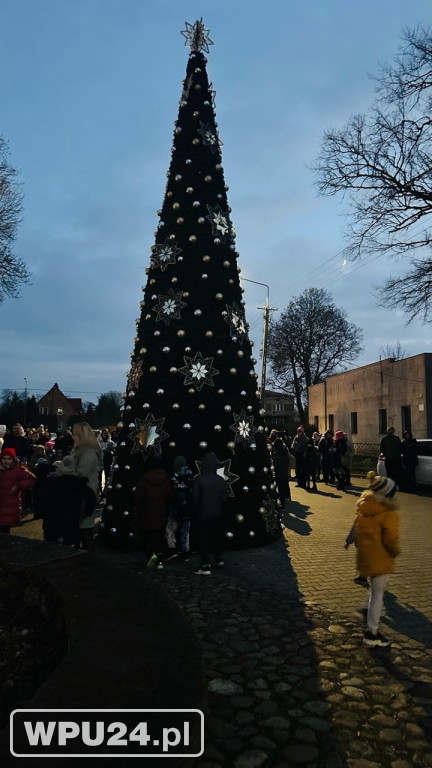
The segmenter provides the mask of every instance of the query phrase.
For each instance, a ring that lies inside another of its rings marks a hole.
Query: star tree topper
[[[232,488],[232,484],[238,480],[239,476],[235,474],[230,471],[231,459],[227,459],[223,461],[217,459],[218,463],[217,474],[227,483],[228,487],[228,496],[233,499],[234,493]],[[198,475],[196,477],[201,473],[201,466],[202,462],[196,459],[195,463],[197,467],[198,471]]]
[[[212,366],[214,358],[210,357],[204,358],[201,352],[197,352],[194,358],[184,356],[185,366],[178,369],[179,373],[185,374],[184,385],[194,384],[196,390],[200,391],[205,384],[209,386],[214,386],[213,377],[220,372]]]
[[[165,322],[168,326],[172,319],[181,319],[181,309],[188,305],[182,299],[182,292],[174,293],[173,289],[169,289],[167,295],[158,295],[158,302],[152,309],[152,311],[156,312],[156,322],[161,321]]]
[[[156,419],[150,411],[144,419],[135,418],[135,428],[128,434],[128,438],[132,440],[134,444],[130,453],[142,453],[144,457],[151,452],[160,452],[161,448],[160,443],[170,436],[163,429],[164,417]]]
[[[244,409],[242,409],[240,414],[234,414],[235,423],[228,428],[235,432],[234,442],[237,443],[242,442],[248,444],[250,444],[257,430],[253,423],[254,418],[252,415],[248,415]]]
[[[198,52],[202,50],[208,53],[209,51],[209,46],[213,44],[213,42],[209,36],[209,29],[204,27],[203,18],[199,19],[193,25],[187,22],[185,22],[186,29],[180,32],[186,38],[185,45],[190,47],[192,52]]]

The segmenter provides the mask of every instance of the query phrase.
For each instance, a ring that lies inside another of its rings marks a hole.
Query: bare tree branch
[[[390,278],[386,285],[384,306],[394,306],[396,302],[406,311],[410,318],[419,313],[425,323],[431,320],[430,272],[432,235],[432,31],[420,28],[404,30],[403,45],[392,64],[385,64],[376,78],[378,99],[366,115],[357,115],[351,118],[343,129],[327,131],[324,135],[321,151],[314,166],[317,188],[322,195],[345,195],[349,204],[345,233],[347,240],[345,257],[354,259],[370,254],[378,255],[407,256],[413,270],[402,278]],[[414,258],[419,249],[423,249],[421,260]]]
[[[23,260],[13,252],[13,245],[17,234],[18,226],[21,221],[23,195],[20,184],[17,180],[17,170],[10,165],[8,158],[9,152],[7,142],[0,135],[0,303],[7,297],[18,297],[20,284],[29,282],[30,274]]]

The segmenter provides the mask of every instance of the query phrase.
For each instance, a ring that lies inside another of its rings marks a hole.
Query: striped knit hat
[[[370,488],[374,493],[389,497],[393,496],[397,489],[395,482],[391,478],[380,476],[378,475],[370,484]]]

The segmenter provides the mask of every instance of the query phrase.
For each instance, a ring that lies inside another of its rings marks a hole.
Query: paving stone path
[[[364,603],[364,590],[353,583],[354,555],[343,550],[343,543],[354,516],[356,497],[363,488],[361,483],[345,495],[323,485],[317,495],[293,488],[294,499],[284,516],[285,536],[270,546],[228,553],[226,566],[207,577],[192,574],[198,559],[186,563],[174,560],[157,572],[145,570],[142,553],[115,551],[98,542],[96,552],[161,583],[189,617],[202,646],[208,685],[205,752],[194,764],[199,768],[432,768],[432,497],[401,495],[401,555],[386,598],[381,630],[393,640],[390,648],[368,649],[362,645],[363,625],[358,610]],[[40,539],[40,520],[19,532]]]
[[[413,640],[405,638],[388,649],[367,649],[361,644],[363,630],[359,620],[341,619],[315,605],[304,605],[293,597],[283,600],[267,590],[246,588],[222,576],[198,577],[176,565],[161,572],[147,573],[148,577],[164,583],[166,590],[189,616],[202,645],[208,684],[208,704],[205,754],[196,761],[196,768],[256,768],[302,766],[313,768],[409,768],[413,766],[432,766],[432,651]]]

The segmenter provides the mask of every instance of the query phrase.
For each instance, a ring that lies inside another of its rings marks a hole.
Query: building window
[[[401,415],[402,433],[407,430],[411,432],[411,406],[401,406]]]
[[[379,409],[379,433],[381,434],[385,434],[387,430],[387,413],[386,409]]]
[[[318,431],[319,431],[319,416],[314,416],[313,422],[315,427],[315,430]]]
[[[351,421],[350,419],[351,427],[351,434],[357,434],[358,432],[357,412],[351,412]]]
[[[42,415],[48,415],[48,408],[46,407],[39,407],[39,414]]]
[[[63,415],[63,409],[61,408],[57,408],[57,416],[59,416]]]
[[[272,409],[273,413],[282,411],[283,410],[283,406],[279,403],[273,403],[272,405]]]
[[[329,414],[328,417],[328,429],[332,431],[334,431],[334,414]]]

